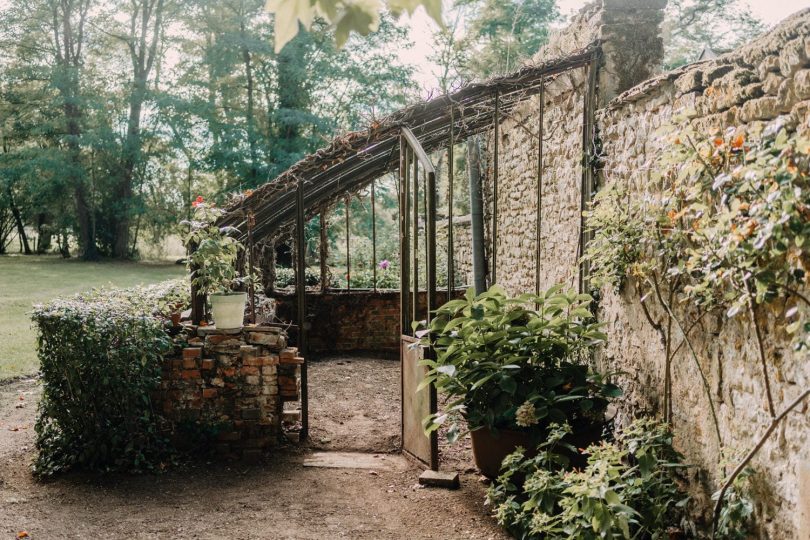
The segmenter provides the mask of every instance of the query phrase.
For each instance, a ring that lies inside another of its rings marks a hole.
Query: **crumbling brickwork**
[[[198,327],[187,325],[176,342],[185,343],[176,353],[164,358],[162,378],[155,402],[162,413],[178,446],[194,444],[193,439],[213,439],[217,454],[249,460],[257,460],[262,450],[275,445],[281,433],[283,402],[300,400],[300,366],[303,362],[296,348],[287,346],[287,335],[281,328],[268,326],[246,326],[240,331],[219,331],[212,327]]]

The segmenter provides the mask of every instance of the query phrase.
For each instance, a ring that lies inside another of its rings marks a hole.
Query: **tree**
[[[527,59],[539,51],[540,47],[548,41],[549,25],[559,19],[559,14],[555,0],[459,0],[458,5],[469,13],[468,27],[464,42],[469,51],[465,70],[468,76],[485,77],[513,72]]]
[[[708,47],[717,52],[724,52],[742,44],[765,30],[765,25],[752,14],[749,7],[740,0],[668,0],[664,25],[665,45],[665,69],[672,69],[696,60],[703,49]]]

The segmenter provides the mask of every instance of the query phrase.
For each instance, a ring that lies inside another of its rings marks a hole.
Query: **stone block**
[[[202,349],[198,347],[188,347],[183,349],[183,359],[196,359],[200,358],[202,353]]]
[[[261,409],[257,408],[244,408],[241,415],[243,420],[259,420],[261,417]]]
[[[211,359],[203,359],[201,363],[201,369],[204,370],[213,370],[216,364],[215,360]]]
[[[675,84],[676,89],[680,94],[684,94],[704,89],[703,88],[703,72],[698,69],[693,69],[688,71],[676,79]]]
[[[247,385],[256,385],[260,384],[260,379],[258,375],[249,375],[244,378]]]
[[[794,84],[793,89],[797,98],[800,100],[810,98],[810,69],[803,69],[796,72],[793,79]]]
[[[805,51],[803,39],[799,38],[784,45],[779,52],[779,70],[783,76],[788,77],[792,76],[795,72],[807,66],[809,58],[805,55]]]
[[[258,367],[254,366],[244,366],[240,369],[240,373],[243,375],[250,376],[259,375],[260,371]]]
[[[184,357],[182,363],[182,368],[185,369],[193,369],[197,368],[197,358],[195,357]]]
[[[211,379],[210,384],[215,387],[222,388],[225,386],[224,380],[222,378],[216,377]]]
[[[760,120],[773,119],[779,114],[782,105],[780,101],[777,97],[767,96],[761,98],[755,99],[747,102],[742,105],[740,113],[740,119],[744,122],[749,122],[755,120]]]
[[[181,373],[181,378],[185,380],[194,379],[199,379],[201,376],[201,371],[194,369],[187,370],[183,370]]]

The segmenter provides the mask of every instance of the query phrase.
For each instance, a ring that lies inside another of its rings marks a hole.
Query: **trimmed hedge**
[[[151,396],[160,381],[162,356],[171,349],[171,341],[159,317],[168,297],[174,305],[186,286],[182,281],[174,281],[152,286],[118,290],[96,290],[35,307],[32,318],[38,328],[38,350],[43,391],[36,426],[38,455],[34,465],[35,474],[45,476],[75,468],[98,472],[137,472],[155,469],[169,455],[170,447],[158,429],[158,417],[152,406]]]

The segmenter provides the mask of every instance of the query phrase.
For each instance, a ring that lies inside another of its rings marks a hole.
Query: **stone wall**
[[[284,402],[300,400],[300,366],[303,362],[296,348],[287,346],[287,336],[280,328],[267,326],[246,326],[240,332],[218,331],[213,328],[185,325],[174,342],[184,344],[175,353],[164,358],[162,376],[155,402],[167,423],[166,427],[180,448],[213,442],[217,454],[254,461],[261,455],[262,450],[275,445],[281,433]]]
[[[471,220],[471,215],[453,217],[453,246],[455,281],[457,287],[463,287],[473,283],[472,251]],[[437,252],[443,255],[447,252],[447,236],[448,226],[446,221],[442,220],[437,223]],[[446,259],[441,259],[440,264],[446,265]]]
[[[661,141],[653,133],[679,112],[688,112],[688,123],[706,134],[731,127],[751,134],[778,117],[791,129],[807,130],[810,107],[810,10],[799,13],[756,41],[728,55],[651,78],[653,67],[659,64],[662,49],[658,32],[663,2],[634,0],[601,0],[585,8],[568,29],[557,34],[539,56],[555,56],[573,51],[596,37],[602,39],[606,61],[600,70],[596,127],[603,146],[599,183],[621,182],[639,193],[649,186],[648,175],[655,162]],[[542,289],[560,283],[577,286],[582,142],[582,101],[586,69],[579,69],[549,82],[545,104],[540,276]],[[534,290],[536,222],[538,99],[534,99],[501,123],[498,213],[498,282],[514,293]],[[770,422],[751,322],[743,318],[735,321],[707,320],[693,333],[703,371],[707,373],[725,447],[746,452]],[[626,372],[620,381],[626,393],[618,423],[641,411],[656,413],[661,408],[664,356],[662,341],[639,307],[638,295],[631,284],[619,295],[603,290],[598,317],[607,324],[608,343],[600,357],[603,369]],[[808,489],[800,490],[800,473],[810,461],[810,422],[806,407],[789,418],[755,459],[761,538],[808,538]],[[708,496],[717,486],[721,458],[699,373],[684,348],[673,360],[673,410],[677,445],[698,468],[693,475],[694,496],[708,508]],[[810,385],[810,365],[792,353],[781,328],[775,327],[773,314],[767,314],[767,348],[778,411]],[[489,170],[487,208],[491,208],[492,178]],[[487,146],[492,150],[492,132]]]

